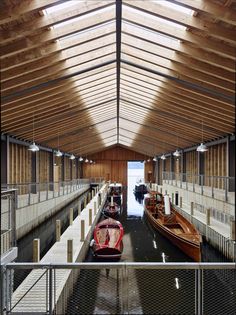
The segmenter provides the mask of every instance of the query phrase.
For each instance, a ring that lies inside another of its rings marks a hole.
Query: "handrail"
[[[217,262],[211,263],[206,263],[202,262],[200,263],[192,262],[194,263],[186,262],[187,263],[179,262],[171,262],[167,263],[157,262],[121,262],[97,263],[93,262],[71,263],[27,263],[20,262],[22,263],[9,263],[4,266],[8,269],[75,269],[79,268],[88,269],[121,268],[128,268],[128,267],[136,269],[138,268],[147,269],[159,268],[162,269],[236,269],[236,263],[231,262],[215,263]]]

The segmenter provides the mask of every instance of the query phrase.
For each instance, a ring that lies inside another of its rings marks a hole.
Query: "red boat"
[[[111,218],[102,221],[98,224],[96,226],[94,232],[94,240],[92,245],[94,256],[100,258],[107,258],[105,259],[114,258],[120,258],[123,250],[123,244],[122,240],[124,233],[123,227],[121,223]]]
[[[169,239],[169,240],[186,254],[194,260],[198,262],[201,260],[201,244],[202,240],[201,236],[197,230],[192,223],[191,223],[184,217],[173,208],[169,200],[169,197],[156,192],[150,192],[150,194],[146,195],[144,205],[145,203],[145,210],[148,219],[155,229],[159,231],[163,235]]]
[[[103,210],[104,215],[110,217],[114,218],[115,217],[119,214],[120,210],[120,206],[116,203],[114,201],[112,205],[112,203],[107,203],[107,206],[106,204]]]

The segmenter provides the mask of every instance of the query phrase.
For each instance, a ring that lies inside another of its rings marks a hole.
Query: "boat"
[[[111,201],[111,197],[113,197],[113,201],[120,205],[122,204],[122,185],[123,184],[114,182],[115,183],[110,183],[108,189],[108,193],[107,198],[110,203]]]
[[[134,193],[139,193],[146,194],[148,191],[147,186],[141,178],[140,180],[136,182],[134,190]]]
[[[152,191],[145,196],[144,203],[144,209],[148,219],[152,226],[181,250],[188,256],[197,262],[201,261],[201,246],[202,238],[200,234],[193,224],[188,221],[188,220],[175,210],[171,204],[170,199],[168,195],[163,196],[162,194],[157,192]]]
[[[113,218],[119,215],[120,211],[120,207],[117,203],[113,201],[113,196],[111,196],[111,202],[107,202],[103,210],[104,217],[105,216],[111,217]]]
[[[104,220],[97,224],[94,230],[94,238],[91,245],[93,250],[93,255],[98,258],[113,259],[120,259],[123,249],[123,242],[122,240],[124,233],[123,227],[121,223],[111,218],[109,218]]]

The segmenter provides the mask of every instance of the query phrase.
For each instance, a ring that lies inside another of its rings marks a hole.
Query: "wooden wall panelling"
[[[150,162],[146,162],[144,165],[144,176],[145,174],[144,178],[145,182],[149,182],[149,181],[153,182],[155,181],[154,174],[154,164],[151,160]]]

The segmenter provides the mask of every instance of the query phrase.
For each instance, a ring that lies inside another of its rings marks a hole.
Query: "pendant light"
[[[58,131],[58,149],[55,153],[55,154],[57,157],[61,157],[63,155],[61,151],[59,149],[59,129]]]
[[[89,161],[86,157],[85,162],[86,163],[90,162]]]
[[[74,154],[73,153],[70,155],[69,159],[71,160],[74,160],[75,158]],[[72,143],[72,153],[74,151],[74,143]]]
[[[197,147],[197,151],[200,152],[204,152],[208,151],[208,150],[207,146],[203,143],[203,119],[202,121],[202,140],[201,144]]]
[[[33,143],[29,146],[28,150],[29,150],[33,152],[39,151],[39,147],[35,144],[34,139],[34,111],[33,114]]]
[[[163,153],[161,157],[162,160],[165,160],[166,158],[164,153]],[[164,151],[165,153],[165,141],[164,143]]]
[[[69,159],[74,160],[75,158],[75,157],[72,153],[69,158]]]
[[[81,155],[79,158],[80,163],[81,162],[83,161],[83,157]]]
[[[172,154],[176,157],[178,157],[182,154],[181,153],[178,148],[178,134],[177,136],[177,148],[175,152]]]

